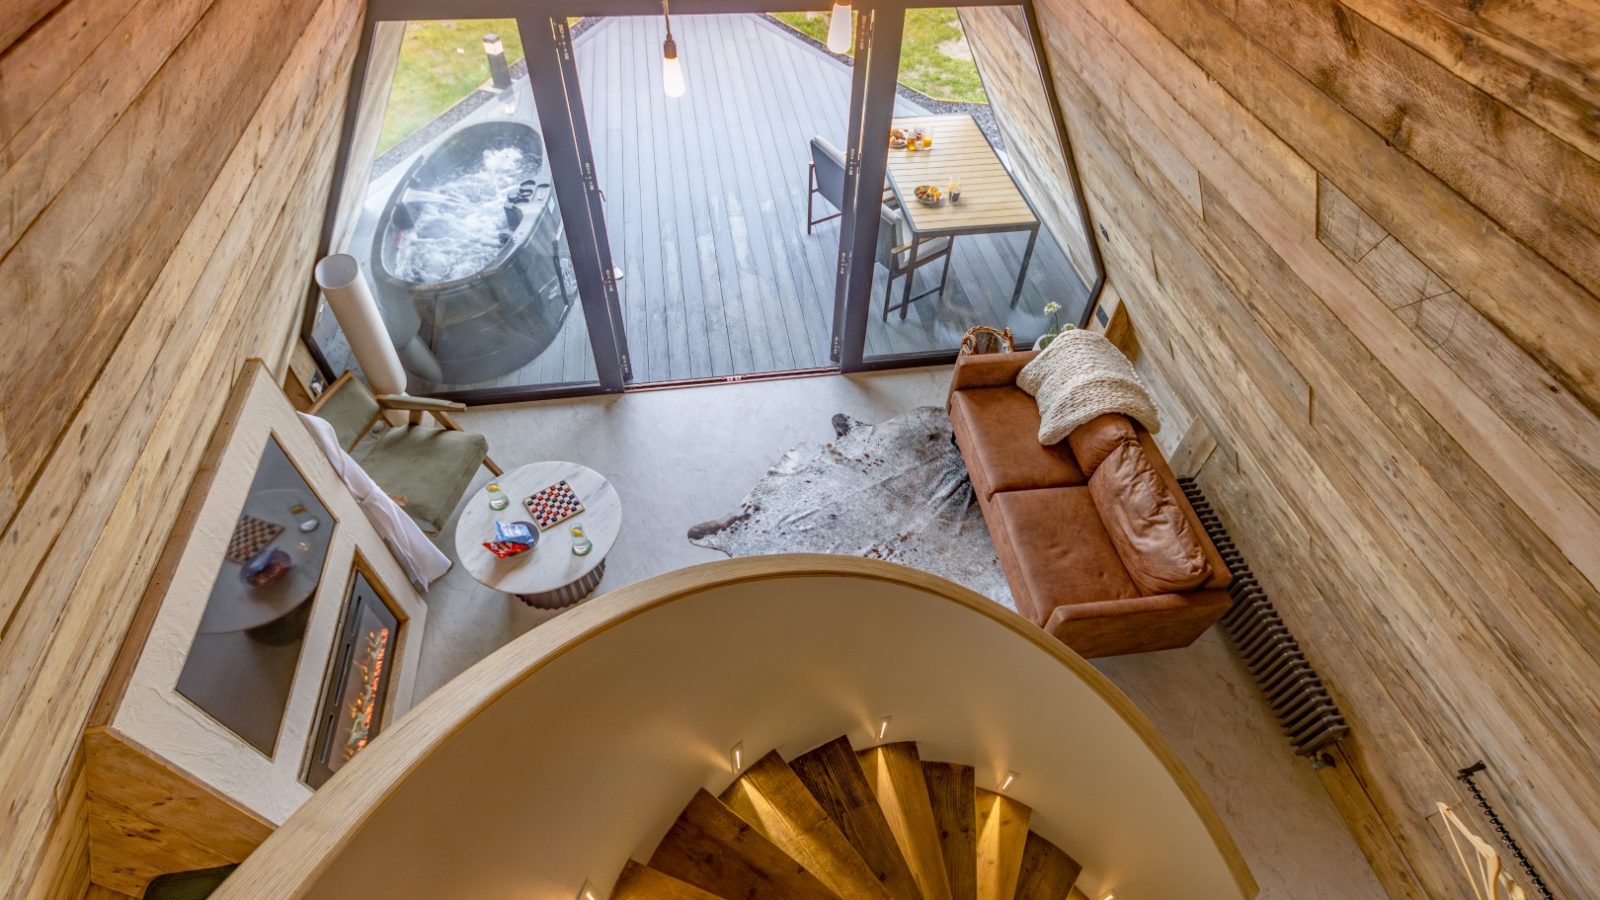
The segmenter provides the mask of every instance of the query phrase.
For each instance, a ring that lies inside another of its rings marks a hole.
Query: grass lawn
[[[482,42],[483,34],[498,32],[504,45],[508,65],[513,65],[524,57],[519,32],[513,19],[481,19],[414,22],[407,25],[384,118],[378,149],[380,154],[428,123],[490,79],[490,74]]]
[[[388,101],[378,147],[380,154],[414,133],[489,80],[490,75],[482,46],[482,36],[490,31],[500,34],[510,66],[524,57],[519,32],[513,19],[413,21],[407,24]],[[982,103],[988,102],[954,8],[909,9],[901,53],[900,82],[935,99]],[[797,30],[824,42],[828,21],[825,13],[778,13],[777,18]]]
[[[920,8],[907,11],[901,53],[899,81],[908,87],[938,100],[987,103],[987,99],[955,8]],[[828,24],[826,13],[776,13],[776,19],[819,41],[825,41]]]

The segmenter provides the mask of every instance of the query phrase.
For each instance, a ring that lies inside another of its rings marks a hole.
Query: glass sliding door
[[[1058,136],[1024,9],[1019,6],[912,8],[905,10],[885,163],[887,198],[878,211],[879,231],[870,247],[871,281],[864,326],[866,364],[951,353],[974,324],[1010,328],[1024,350],[1043,333],[1077,321],[1087,305],[1096,267],[1086,230],[1086,216]]]
[[[588,17],[570,29],[588,144],[603,204],[603,215],[635,384],[690,381],[834,367],[834,313],[854,76],[853,53],[831,54],[823,44],[828,18],[820,12],[671,15],[670,26],[683,89],[664,82],[663,53],[669,22],[660,15]]]
[[[485,399],[514,398],[535,389],[601,387],[563,205],[558,200],[556,153],[540,120],[528,69],[520,27],[510,18],[375,23],[329,246],[355,257],[379,307],[387,335],[398,352],[413,393]],[[333,372],[359,368],[337,319],[319,297],[310,336]]]
[[[374,0],[364,68],[347,133],[328,245],[357,259],[414,390],[478,403],[797,371],[853,370],[948,360],[973,325],[1010,327],[1022,345],[1081,317],[1099,266],[1026,7],[861,6],[829,50],[830,17],[822,11],[730,12],[725,0],[678,0],[670,19],[635,4],[626,15],[592,14],[598,3],[476,0],[475,10],[505,10],[512,18],[382,21],[429,8],[429,0]],[[358,366],[337,320],[319,296],[307,335],[333,374]]]

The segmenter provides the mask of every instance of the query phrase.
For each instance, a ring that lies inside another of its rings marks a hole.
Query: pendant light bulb
[[[667,97],[675,98],[683,96],[686,90],[686,85],[681,61],[678,57],[675,41],[669,33],[664,42],[663,48],[662,76],[664,92]]]
[[[850,48],[852,37],[852,11],[849,3],[835,2],[831,11],[826,43],[827,49],[836,54],[845,54]]]
[[[662,77],[664,93],[670,99],[684,96],[686,87],[682,64],[678,56],[676,44],[671,32],[670,15],[670,0],[662,0],[663,15],[665,30],[665,39],[663,43]]]

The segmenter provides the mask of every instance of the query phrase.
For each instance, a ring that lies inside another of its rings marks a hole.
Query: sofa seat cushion
[[[1017,388],[1006,386],[955,391],[951,399],[951,425],[966,462],[974,487],[986,501],[998,492],[1081,485],[1088,481],[1066,444],[1041,445],[1036,438],[1039,422],[1038,410],[1032,398]]]
[[[433,427],[401,425],[389,428],[377,439],[359,463],[376,483],[429,533],[440,532],[468,487],[488,450],[485,436]]]
[[[1139,443],[1123,443],[1117,446],[1094,472],[1087,489],[1109,538],[1134,583],[1147,595],[1184,591],[1200,586],[1213,574],[1199,535],[1192,529],[1181,499],[1174,497]]]
[[[988,506],[994,520],[990,526],[1020,613],[1042,626],[1058,606],[1136,597],[1141,593],[1124,566],[1101,521],[1087,486],[996,493]]]
[[[1119,413],[1106,413],[1089,420],[1069,433],[1067,441],[1081,470],[1090,477],[1103,461],[1120,445],[1138,441],[1131,420]]]

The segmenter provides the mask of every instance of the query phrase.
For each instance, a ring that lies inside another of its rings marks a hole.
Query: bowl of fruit
[[[946,198],[944,192],[936,186],[924,184],[916,186],[914,193],[916,199],[924,205],[937,207],[943,204]]]

